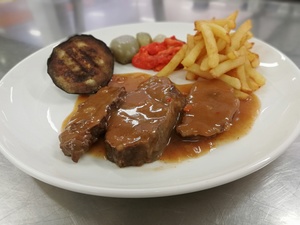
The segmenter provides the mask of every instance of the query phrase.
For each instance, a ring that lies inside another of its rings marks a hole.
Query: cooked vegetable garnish
[[[125,64],[131,63],[132,58],[139,50],[139,44],[135,37],[134,37],[130,35],[122,35],[112,40],[110,44],[110,47],[114,55],[115,59],[118,63]]]
[[[151,43],[152,42],[152,38],[149,33],[144,32],[140,32],[136,34],[136,38],[138,42],[140,47],[145,46]]]
[[[175,36],[173,36],[169,38],[165,38],[165,40],[164,41],[160,43],[156,42],[152,42],[152,43],[146,46],[140,48],[139,52],[133,57],[132,62],[133,66],[137,67],[138,68],[158,71],[162,69],[173,57],[181,48],[184,43],[182,41],[178,40],[177,40]]]

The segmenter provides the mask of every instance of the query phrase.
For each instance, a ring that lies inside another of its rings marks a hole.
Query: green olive
[[[166,36],[162,34],[158,34],[158,35],[154,37],[153,42],[159,42],[159,43],[163,42],[166,37]]]
[[[122,35],[112,40],[110,44],[110,48],[112,51],[115,57],[115,60],[120,63],[122,64],[126,64],[131,63],[131,61],[133,57],[139,50],[139,46],[138,42],[135,37],[134,37],[130,35]]]
[[[145,46],[151,43],[152,41],[152,39],[149,33],[144,32],[140,32],[136,34],[136,38],[138,42],[140,47]]]

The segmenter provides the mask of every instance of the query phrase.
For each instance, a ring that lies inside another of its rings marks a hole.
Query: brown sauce
[[[253,94],[246,100],[240,101],[240,107],[239,112],[234,118],[231,128],[227,131],[223,133],[217,135],[213,137],[206,138],[204,137],[199,140],[184,140],[178,135],[174,133],[171,139],[169,144],[166,148],[163,155],[162,154],[161,160],[167,162],[179,162],[186,159],[198,157],[223,144],[237,140],[247,134],[250,130],[259,112],[260,107],[260,103],[258,98]]]
[[[258,98],[253,94],[246,100],[240,101],[240,107],[239,112],[235,116],[230,129],[224,133],[208,138],[203,138],[199,140],[184,140],[174,132],[169,143],[160,159],[165,162],[179,162],[191,158],[198,157],[223,144],[237,140],[247,134],[251,128],[260,110],[260,103]],[[149,78],[149,75],[145,74],[136,73],[134,74],[118,75],[116,77],[120,85],[125,85],[127,91],[133,90],[137,87],[139,83]],[[88,153],[96,157],[106,158],[105,157],[104,138],[100,138],[99,142],[96,142]],[[61,127],[64,128],[68,122],[71,116],[77,109],[78,105],[84,101],[88,96],[79,95],[75,103],[74,108],[70,115],[65,119]],[[183,85],[175,85],[183,94],[187,94],[191,88],[192,84],[187,84]]]

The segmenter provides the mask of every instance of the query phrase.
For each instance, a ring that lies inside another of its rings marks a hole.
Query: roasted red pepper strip
[[[170,38],[166,38],[163,42],[159,43],[158,42],[154,42],[140,48],[139,52],[133,57],[132,61],[132,65],[138,68],[150,70],[159,71],[165,66],[180,49],[184,43],[183,41],[177,40],[175,36],[171,36]]]

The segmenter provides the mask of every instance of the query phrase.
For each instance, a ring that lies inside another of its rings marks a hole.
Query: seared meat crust
[[[97,92],[102,87],[107,85],[113,75],[114,61],[114,57],[108,46],[103,42],[90,35],[83,35],[76,35],[63,42],[54,48],[47,62],[47,71],[56,86],[57,86],[68,93],[77,94],[89,94]]]
[[[128,93],[124,101],[118,110],[113,112],[108,122],[107,131],[105,137],[106,156],[108,160],[112,161],[120,167],[134,166],[138,166],[155,161],[161,156],[167,144],[179,117],[181,111],[185,103],[185,99],[168,78],[153,76],[139,86],[137,90]]]
[[[66,156],[70,156],[74,162],[78,162],[79,158],[86,152],[90,149],[90,148],[99,138],[101,134],[105,132],[107,124],[107,121],[110,116],[112,111],[117,109],[121,103],[124,99],[126,92],[124,88],[114,87],[105,87],[100,89],[97,93],[89,96],[86,101],[80,104],[77,111],[70,119],[64,131],[59,135],[60,145],[63,152]]]
[[[223,132],[231,128],[233,118],[236,112],[238,112],[240,103],[238,98],[234,94],[234,89],[221,80],[198,80],[193,85],[187,99],[187,104],[184,111],[181,123],[176,128],[177,132],[183,137],[187,139],[197,139],[203,137],[209,137]]]

